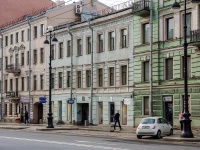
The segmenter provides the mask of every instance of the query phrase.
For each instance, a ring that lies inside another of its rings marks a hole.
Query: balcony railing
[[[149,15],[150,13],[150,1],[148,0],[140,0],[140,1],[133,3],[133,13],[135,13],[137,15],[146,16],[144,15]]]
[[[21,68],[22,67],[18,64],[8,64],[10,65],[6,65],[6,72],[11,73],[15,73],[13,74],[18,75],[21,71],[20,67]]]
[[[190,33],[190,42],[196,44],[196,45],[200,45],[200,29],[196,30],[192,30]]]
[[[10,98],[18,97],[18,91],[15,92],[11,91],[7,91],[6,93],[6,97],[12,97]]]

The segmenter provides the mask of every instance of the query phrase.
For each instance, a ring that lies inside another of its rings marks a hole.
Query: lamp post
[[[189,113],[188,106],[188,86],[187,69],[187,49],[188,45],[187,40],[187,36],[186,32],[187,34],[186,13],[186,0],[184,0],[184,45],[183,43],[184,49],[184,105],[183,122],[183,130],[180,136],[184,138],[193,138],[194,136],[191,129],[191,121],[189,117],[192,115]],[[172,5],[172,9],[179,9],[180,7],[179,3],[175,1],[176,2]],[[191,0],[192,3],[195,3],[200,2],[200,0]]]
[[[51,69],[52,71],[51,63],[51,59],[52,53],[51,55],[52,49],[51,42],[57,42],[59,41],[55,38],[55,34],[52,34],[53,30],[54,30],[53,26],[48,26],[47,30],[47,34],[48,33],[50,34],[48,35],[46,35],[46,41],[45,39],[44,44],[48,44],[50,45],[50,49],[49,62],[49,111],[47,119],[48,119],[48,124],[46,128],[54,128],[52,118],[52,110],[51,105],[52,107],[51,96]],[[50,39],[48,42],[47,37],[49,36],[49,40]]]

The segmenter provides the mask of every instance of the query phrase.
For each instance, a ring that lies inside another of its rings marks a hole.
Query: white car
[[[141,136],[154,136],[158,138],[161,138],[162,136],[169,135],[173,135],[173,129],[172,127],[164,118],[160,117],[146,117],[148,118],[143,118],[140,123],[136,131],[137,138],[140,139],[143,137]]]

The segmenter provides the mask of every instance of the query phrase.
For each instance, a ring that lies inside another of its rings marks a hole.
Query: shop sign
[[[170,97],[163,97],[163,101],[166,102],[171,102],[172,101],[172,97],[168,96]]]
[[[21,98],[20,102],[23,103],[29,103],[30,102],[30,98],[26,97],[22,98]]]
[[[46,97],[39,97],[39,103],[46,103]]]
[[[131,98],[125,98],[123,99],[124,101],[125,106],[126,105],[130,105],[131,103]]]

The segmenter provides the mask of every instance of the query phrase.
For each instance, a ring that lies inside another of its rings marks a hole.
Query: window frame
[[[80,73],[83,71],[77,71],[77,88],[81,88],[82,86],[82,82],[81,84],[82,80],[81,82],[82,78],[82,74]]]
[[[109,39],[108,37],[109,41],[109,43],[108,41],[109,45],[109,49],[110,51],[115,50],[115,31],[109,31],[108,34]]]
[[[16,32],[15,38],[15,42],[18,43],[19,43],[19,32]]]
[[[77,56],[82,56],[82,39],[77,39]]]
[[[37,75],[34,75],[33,78],[33,90],[37,90]]]
[[[34,49],[34,56],[33,54],[34,59],[33,64],[36,65],[37,63],[37,49]]]
[[[63,58],[63,42],[60,42],[59,45],[59,51],[58,58],[61,59]]]
[[[143,107],[142,109],[143,111],[142,110],[142,115],[145,116],[150,114],[150,105],[149,96],[143,96],[142,107]],[[146,105],[144,104],[147,104],[147,103],[144,102],[147,100],[148,100],[148,105],[147,108],[148,113],[146,113]],[[147,97],[148,99],[146,99]]]
[[[113,67],[109,67],[109,86],[114,86],[115,84],[115,75],[114,77],[115,72],[115,68]]]
[[[58,88],[63,88],[63,72],[59,72],[58,75]]]
[[[44,88],[44,75],[40,75],[40,89],[43,90]]]
[[[148,59],[147,61],[143,61],[142,64],[142,68],[143,66],[142,71],[142,81],[145,82],[149,82],[150,78],[149,80],[149,74],[150,72],[149,67],[148,67],[148,71],[146,71],[145,66],[146,68],[145,64],[148,63],[148,66],[150,65],[150,61]],[[148,77],[148,81],[146,78],[146,74]]]
[[[22,52],[21,55],[21,66],[24,66],[25,65],[24,61],[25,57],[24,56],[24,52]]]
[[[127,85],[127,78],[128,70],[127,65],[122,65],[121,68],[121,82],[122,80],[121,84],[124,85],[122,86]]]
[[[104,39],[103,34],[98,34],[98,51],[99,53],[104,52]]]
[[[44,36],[45,30],[44,24],[41,24],[40,27],[40,35],[41,37]]]
[[[24,42],[24,30],[22,30],[21,33],[21,42]]]
[[[91,70],[86,70],[86,87],[91,87]]]
[[[171,18],[166,18],[166,39],[169,40],[173,40],[174,38],[174,17],[169,17]],[[170,27],[169,23],[171,22],[168,22],[172,19],[173,19],[172,26],[173,26],[173,30],[172,37],[169,36],[169,25]]]
[[[150,43],[150,23],[148,22],[142,24],[142,31],[143,33],[142,32],[143,40],[142,40],[142,44],[149,44]],[[148,38],[145,37],[148,35]],[[146,32],[147,30],[148,29],[148,32]],[[147,27],[147,26],[149,26]],[[148,28],[149,28],[149,29]]]
[[[37,28],[37,26],[34,26],[34,30],[33,31],[34,35],[34,39],[36,39],[38,35],[37,31],[38,33]]]
[[[91,45],[92,46],[91,40],[92,40],[90,36],[86,38],[87,45],[86,50],[87,48],[87,54],[91,54],[91,49],[92,51],[91,47],[92,49]]]
[[[127,48],[128,46],[128,28],[122,28],[120,31],[121,34],[120,39],[120,46],[123,50],[123,48]]]
[[[99,87],[103,87],[103,68],[99,68],[98,71],[98,85]]]
[[[51,73],[51,89],[54,89],[55,87],[55,74],[53,73]]]
[[[68,40],[67,43],[67,57],[71,57],[71,40]]]
[[[13,45],[13,34],[11,34],[10,37],[10,45]]]
[[[172,80],[173,79],[173,58],[167,58],[165,59],[165,80]],[[172,65],[170,64],[170,61],[168,65],[168,61],[172,60]],[[169,67],[172,67],[172,69],[169,69]],[[168,74],[170,74],[169,76]],[[170,78],[171,75],[171,78]],[[168,70],[169,69],[169,70]]]
[[[44,48],[40,48],[40,63],[44,63]]]

